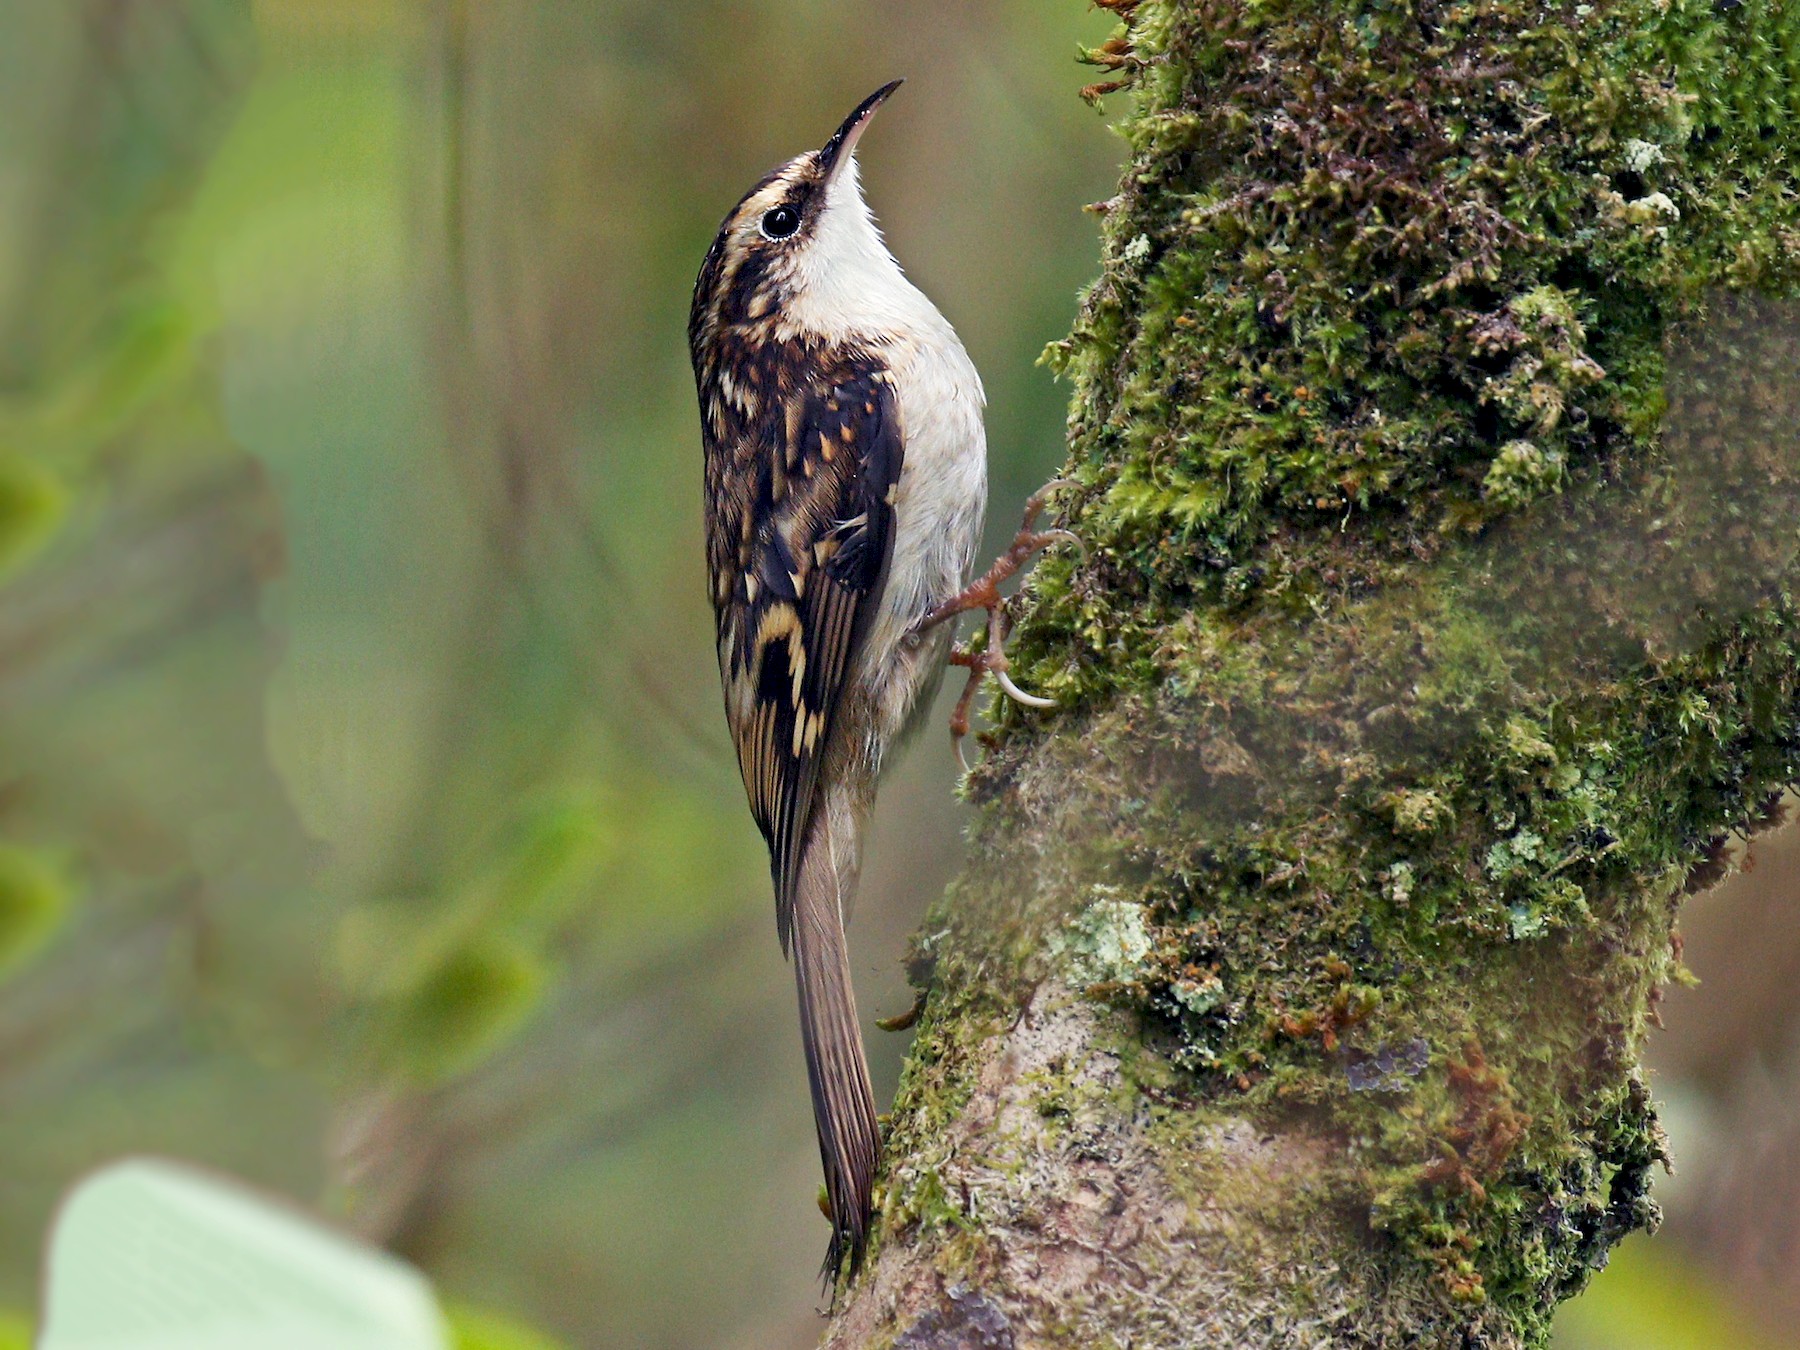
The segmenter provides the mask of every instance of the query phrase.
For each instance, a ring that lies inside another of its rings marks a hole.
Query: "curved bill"
[[[855,146],[876,110],[904,81],[897,79],[883,86],[860,103],[819,152],[819,162],[825,181],[828,185],[851,159]]]

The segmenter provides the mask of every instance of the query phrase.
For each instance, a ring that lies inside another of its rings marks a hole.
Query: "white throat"
[[[859,167],[853,157],[830,184],[813,236],[797,259],[792,292],[784,305],[784,317],[798,330],[837,340],[884,335],[926,341],[954,337],[948,324],[924,295],[913,286],[886,247],[860,189]]]

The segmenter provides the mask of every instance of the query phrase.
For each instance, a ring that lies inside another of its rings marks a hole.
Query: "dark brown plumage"
[[[699,363],[708,421],[705,439],[708,556],[722,676],[728,689],[750,693],[727,708],[751,809],[770,846],[781,944],[788,949],[800,848],[814,799],[818,770],[853,654],[871,618],[892,547],[893,501],[903,456],[898,416],[885,368],[865,352],[753,339],[723,343]],[[726,390],[760,391],[749,410]]]

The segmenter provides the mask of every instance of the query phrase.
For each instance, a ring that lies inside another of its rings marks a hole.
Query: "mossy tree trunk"
[[[1800,766],[1800,513],[1797,154],[1800,27],[1780,0],[1414,0],[1114,0],[1124,26],[1097,57],[1133,88],[1129,169],[1106,214],[1104,270],[1055,360],[1076,384],[1064,515],[1089,552],[1040,563],[1013,648],[1021,682],[1058,698],[1054,714],[1008,709],[972,790],[981,808],[970,865],[918,939],[917,970],[931,997],[892,1114],[879,1251],[829,1331],[833,1347],[1533,1346],[1622,1235],[1655,1222],[1649,1179],[1664,1150],[1637,1059],[1660,985],[1679,974],[1679,896],[1717,869],[1724,833],[1768,823]]]

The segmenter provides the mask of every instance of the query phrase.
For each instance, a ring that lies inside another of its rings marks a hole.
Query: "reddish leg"
[[[922,633],[965,612],[980,609],[987,612],[986,644],[980,651],[973,644],[952,650],[949,663],[969,669],[969,678],[953,712],[950,725],[954,748],[966,772],[960,741],[968,733],[970,707],[984,677],[991,672],[1005,693],[1019,703],[1036,708],[1050,708],[1055,702],[1021,690],[1011,679],[1003,645],[1012,624],[1006,601],[998,588],[1018,572],[1033,556],[1055,542],[1066,541],[1081,547],[1080,539],[1064,529],[1036,530],[1034,524],[1052,490],[1068,485],[1066,480],[1054,480],[1033,494],[1026,503],[1022,525],[1013,542],[987,572],[959,594],[935,608],[922,619],[915,630]]]

